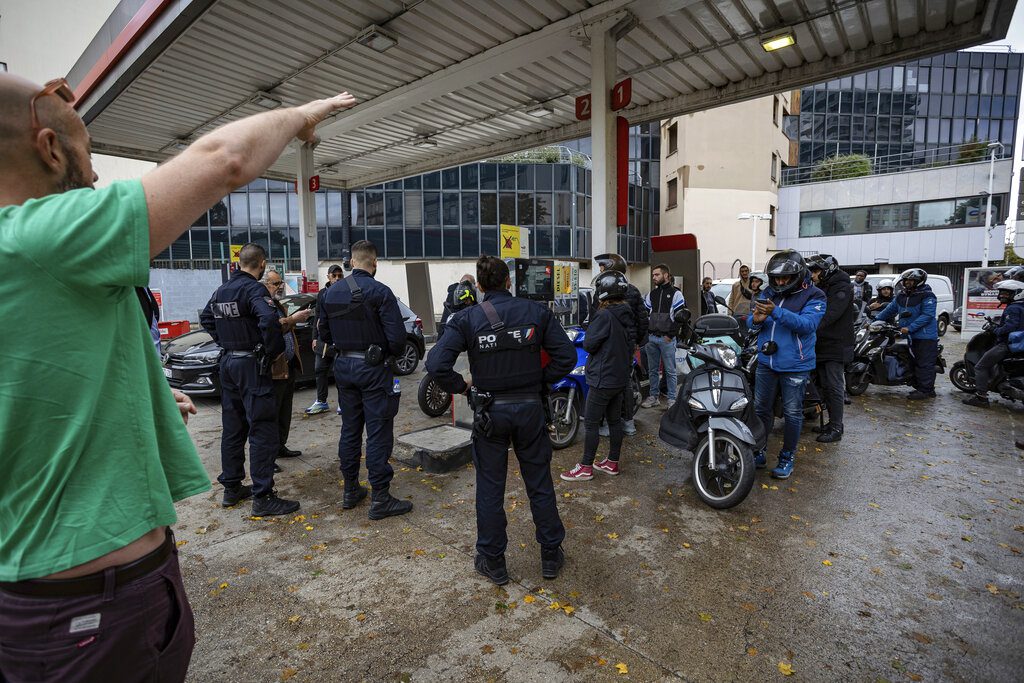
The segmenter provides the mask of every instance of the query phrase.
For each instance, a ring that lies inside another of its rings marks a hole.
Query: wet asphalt
[[[689,454],[674,451],[655,439],[663,410],[641,409],[637,420],[640,433],[625,442],[622,475],[569,484],[556,477],[579,459],[582,443],[555,453],[552,471],[566,529],[567,564],[558,580],[542,580],[527,498],[510,455],[507,501],[511,583],[499,589],[474,573],[474,474],[471,467],[433,476],[395,463],[394,493],[415,503],[412,514],[377,522],[367,520],[367,504],[343,512],[337,460],[338,415],[300,416],[314,396],[311,387],[297,391],[290,447],[303,450],[302,457],[282,461],[278,492],[303,502],[298,515],[252,520],[248,504],[222,510],[219,487],[178,504],[179,553],[196,621],[197,641],[190,672],[191,681],[649,681],[878,680],[1020,681],[1024,675],[1024,452],[1014,448],[1014,438],[1024,438],[1024,406],[998,402],[988,411],[960,405],[961,394],[941,375],[934,401],[907,402],[908,388],[873,387],[847,407],[845,437],[837,444],[819,445],[806,425],[791,480],[777,481],[760,470],[748,500],[729,511],[715,511],[699,501],[688,480]],[[204,399],[189,428],[213,481],[219,471],[220,404]],[[404,380],[396,434],[445,422],[420,413],[414,394],[423,369]],[[951,366],[964,346],[946,337],[946,359]],[[768,453],[777,452],[780,435],[776,430]]]

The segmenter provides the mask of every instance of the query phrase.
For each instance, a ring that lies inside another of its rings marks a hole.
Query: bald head
[[[37,99],[35,106],[39,129],[33,131],[31,119],[31,105],[33,97],[42,90],[41,86],[12,74],[0,73],[0,153],[0,205],[19,204],[27,200],[82,187],[92,187],[95,180],[90,158],[90,139],[83,123],[73,108],[58,96],[53,94]]]

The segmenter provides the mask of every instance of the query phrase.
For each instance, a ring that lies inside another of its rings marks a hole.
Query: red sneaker
[[[561,473],[561,479],[568,481],[590,481],[593,477],[593,468],[590,466],[586,466],[578,463],[575,467],[567,471]]]
[[[608,459],[604,459],[604,460],[597,462],[593,465],[593,469],[609,475],[615,476],[619,474],[619,463],[616,461],[612,461]]]

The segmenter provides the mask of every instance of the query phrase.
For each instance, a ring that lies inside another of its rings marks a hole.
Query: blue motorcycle
[[[588,355],[582,345],[586,332],[580,327],[570,327],[566,331],[577,350],[577,364],[570,374],[552,386],[548,397],[551,419],[549,430],[552,444],[554,449],[563,449],[572,445],[578,437],[580,431],[581,419],[588,391],[588,385],[585,374]],[[635,355],[632,362],[631,385],[633,396],[631,417],[635,415],[644,397],[644,392],[649,386],[649,379]]]

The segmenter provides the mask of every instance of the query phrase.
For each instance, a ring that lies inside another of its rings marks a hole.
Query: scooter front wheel
[[[967,393],[974,393],[976,388],[975,380],[969,371],[964,361],[958,361],[952,367],[950,371],[950,381],[960,390]]]
[[[847,373],[846,378],[846,387],[847,393],[851,396],[859,396],[865,393],[871,382],[871,374],[869,369],[859,374]]]
[[[452,398],[451,394],[441,388],[435,379],[428,374],[422,378],[418,388],[417,397],[420,409],[430,417],[438,417],[448,411],[451,405]]]
[[[692,466],[693,481],[698,495],[708,506],[718,509],[728,509],[741,503],[749,493],[753,485],[755,473],[753,454],[749,445],[740,441],[727,432],[714,433],[716,468],[709,469],[709,439],[706,434],[697,445]]]
[[[553,449],[559,450],[569,447],[576,441],[580,428],[579,406],[576,400],[570,401],[569,392],[563,390],[551,394],[549,398],[551,407],[552,421],[548,428]]]

